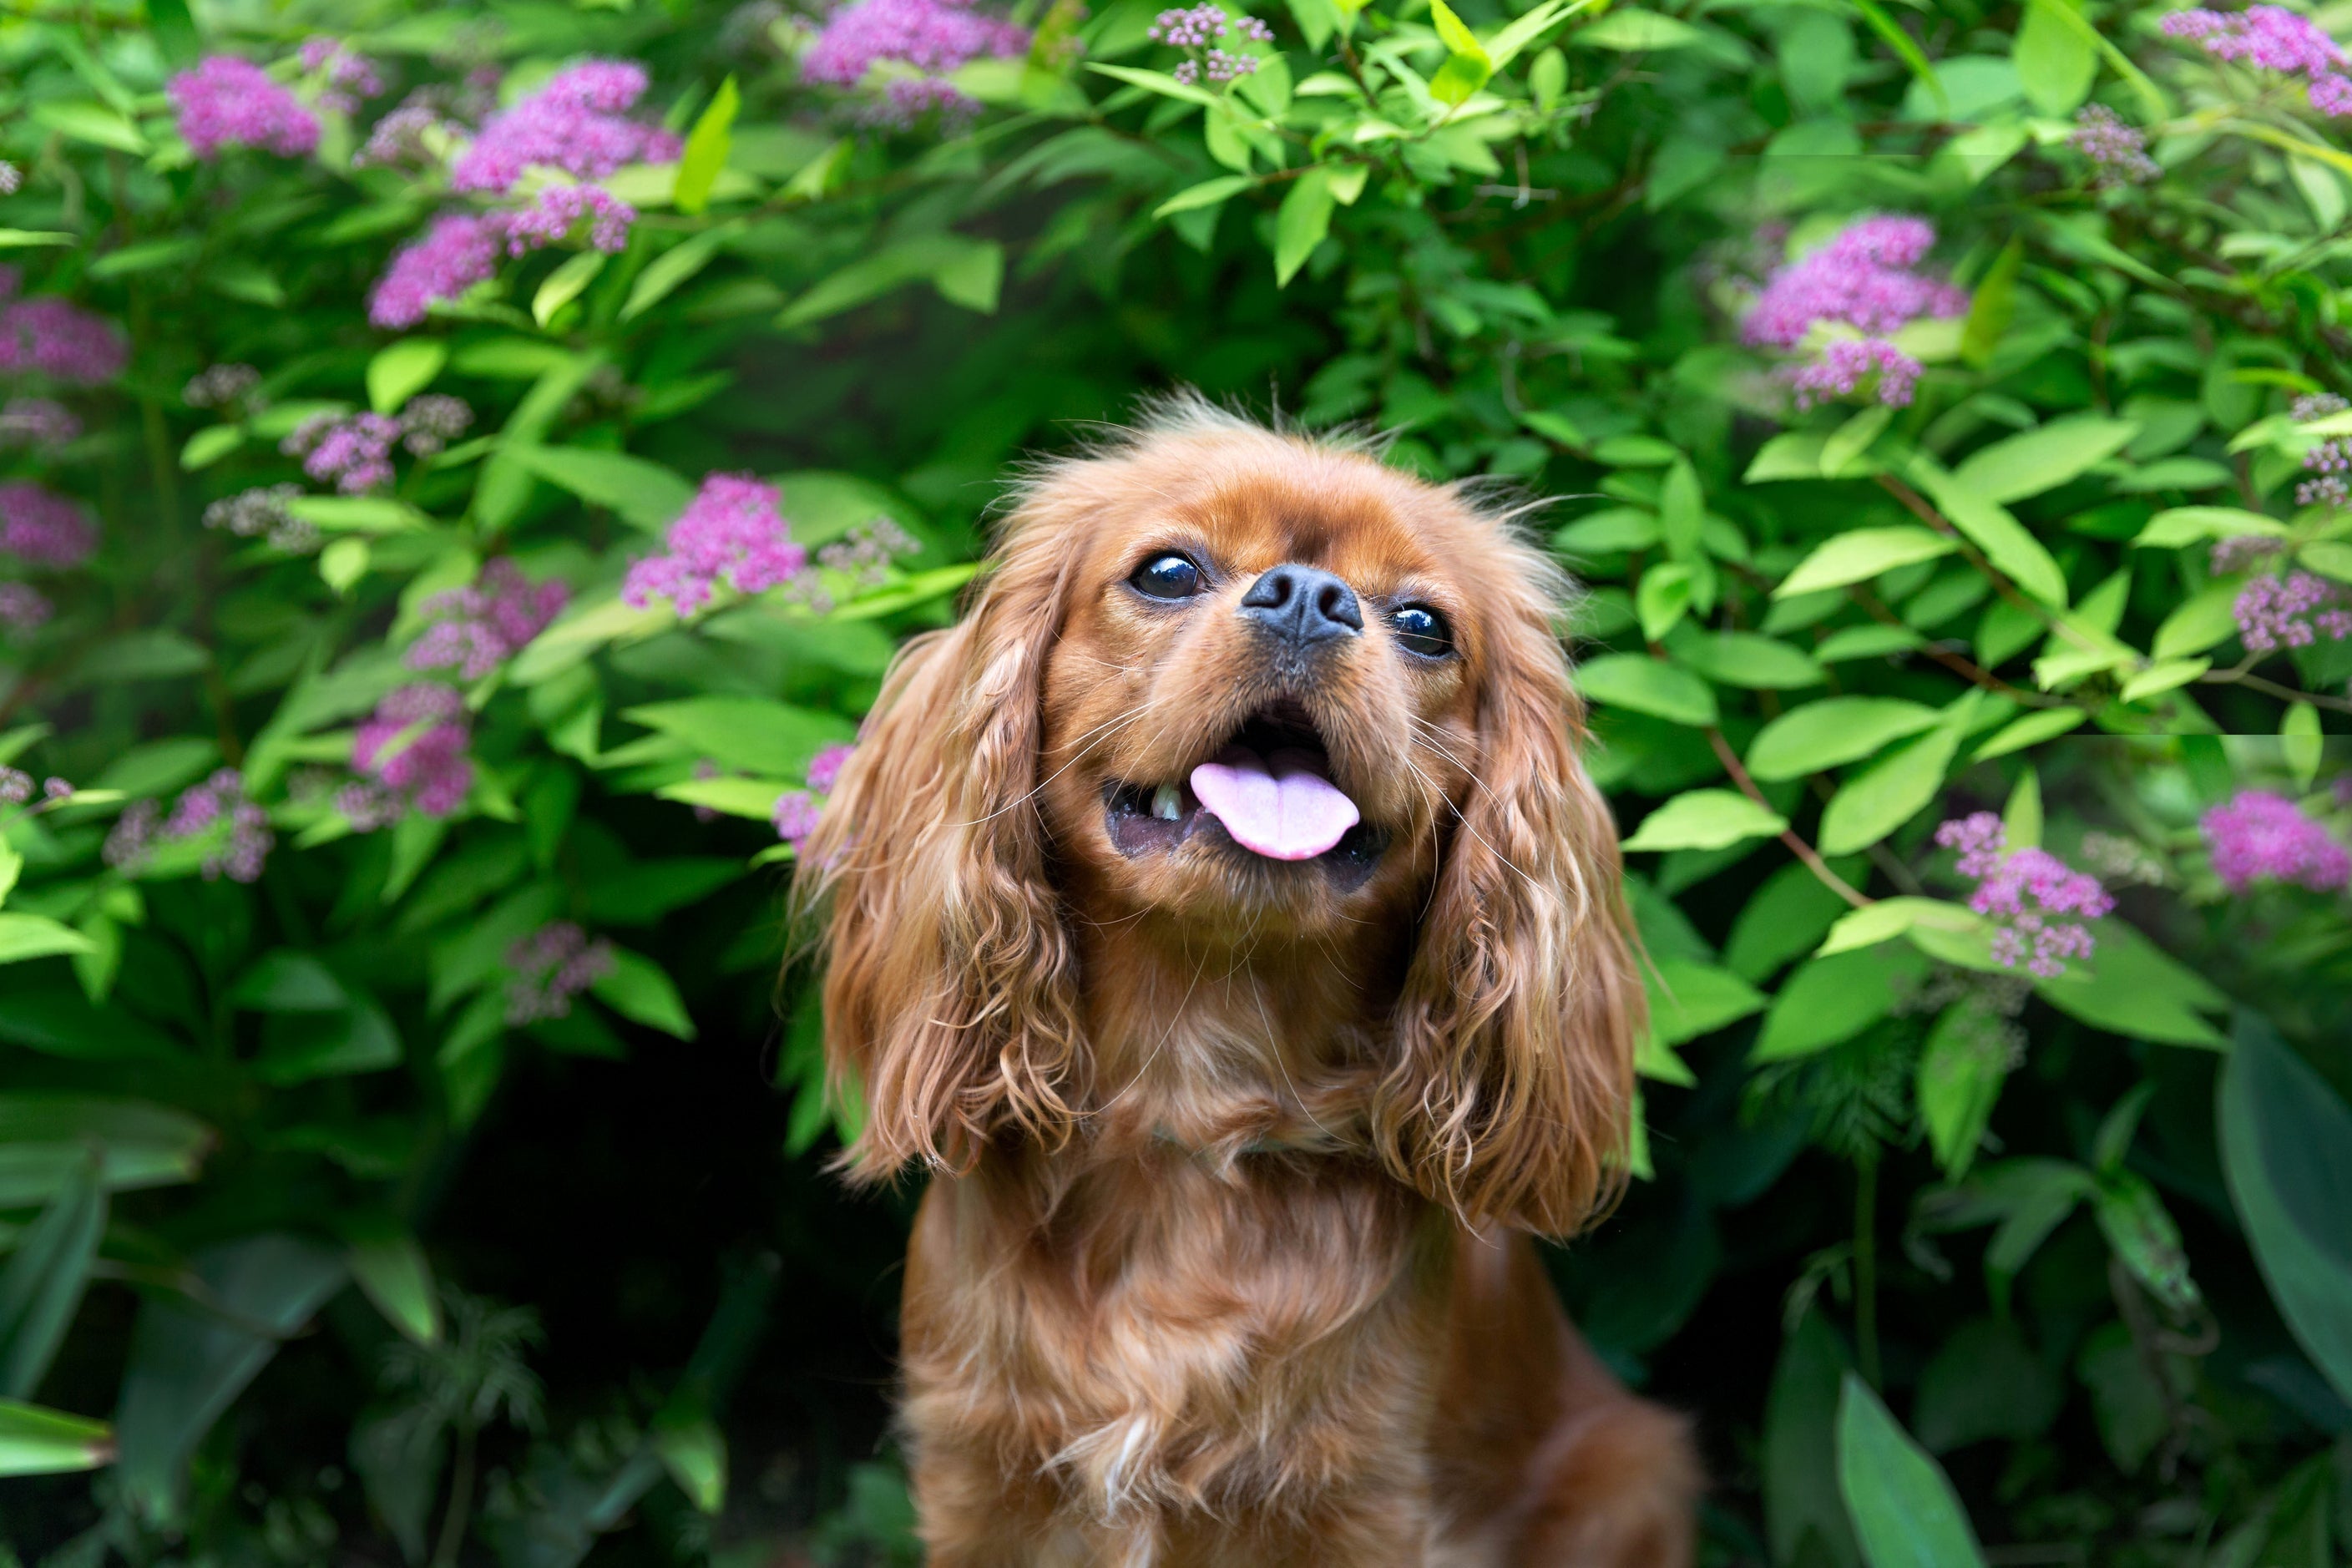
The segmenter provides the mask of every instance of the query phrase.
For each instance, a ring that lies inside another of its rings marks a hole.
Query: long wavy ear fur
[[[1582,707],[1551,622],[1550,572],[1531,551],[1523,554],[1493,602],[1491,660],[1478,718],[1481,766],[1448,839],[1398,1012],[1394,1056],[1373,1108],[1374,1138],[1384,1159],[1401,1178],[1471,1220],[1496,1220],[1551,1236],[1574,1232],[1611,1194],[1628,1131],[1634,1047],[1644,1004],[1627,934],[1614,822],[1579,762]]]
[[[830,958],[824,986],[827,1075],[836,1097],[863,1100],[863,1127],[841,1162],[858,1180],[883,1180],[915,1161],[942,1170],[965,1170],[997,1132],[1013,1126],[1052,1142],[1067,1131],[1079,1056],[1075,950],[1045,868],[1045,831],[1036,799],[1044,658],[1059,617],[1063,552],[1036,519],[1018,515],[970,612],[957,626],[911,642],[902,654],[803,855],[797,892],[803,907],[822,910]]]

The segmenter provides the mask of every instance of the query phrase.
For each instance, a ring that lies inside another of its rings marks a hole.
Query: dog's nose
[[[1240,601],[1240,614],[1297,646],[1307,647],[1361,634],[1364,620],[1355,594],[1342,579],[1328,572],[1298,563],[1286,563],[1269,569],[1255,582]]]

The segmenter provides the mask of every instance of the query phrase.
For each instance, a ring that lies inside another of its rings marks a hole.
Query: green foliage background
[[[2347,514],[2293,499],[2312,430],[2289,400],[2346,389],[2347,153],[2294,90],[2169,42],[2130,0],[1631,5],[1290,0],[1262,68],[1232,90],[1178,83],[1142,0],[1039,11],[1032,56],[965,68],[977,120],[900,135],[857,126],[861,97],[798,80],[810,17],[656,0],[442,5],[37,2],[0,21],[0,147],[27,175],[0,216],[26,294],[61,294],[124,325],[131,368],[75,402],[88,432],[64,452],[6,460],[90,505],[104,540],[47,627],[0,650],[0,754],[81,792],[7,821],[0,889],[0,1535],[23,1563],[911,1561],[885,1409],[902,1203],[847,1201],[820,1168],[833,1140],[803,982],[774,983],[786,942],[769,804],[866,709],[898,636],[947,619],[1010,466],[1170,385],[1397,433],[1391,461],[1556,497],[1540,523],[1590,589],[1571,622],[1654,977],[1640,1177],[1619,1214],[1553,1261],[1583,1330],[1632,1382],[1697,1413],[1715,1479],[1704,1548],[1710,1563],[2109,1563],[2321,1568],[2352,1542],[2352,955],[2341,895],[2268,886],[2231,898],[2206,863],[2196,818],[2244,786],[2298,795],[2340,836],[2347,644],[2245,655],[2209,543],[2263,533],[2320,574],[2347,578]],[[162,86],[205,51],[283,61],[312,33],[343,36],[406,88],[502,67],[513,90],[583,54],[642,59],[688,162],[621,177],[644,216],[615,258],[528,258],[404,338],[367,325],[367,288],[448,196],[434,176],[350,166],[361,128],[331,113],[318,157],[188,157]],[[397,683],[423,600],[502,552],[575,595],[554,628],[469,691],[478,784],[456,816],[357,833],[299,779],[347,764],[353,724]],[[1910,406],[1793,408],[1769,359],[1738,343],[1746,281],[1869,210],[1927,216],[1971,310],[1904,340],[1928,369]],[[688,624],[618,602],[619,576],[710,471],[770,475],[806,543],[887,514],[922,548],[829,612],[729,598]],[[367,501],[304,500],[327,548],[297,553],[200,526],[208,501],[298,476],[278,444],[306,414],[397,405],[426,386],[474,405],[473,436]],[[2123,900],[2091,962],[2034,984],[2000,968],[1930,831],[1970,808],[2004,812],[2011,842],[2100,860]],[[205,879],[199,846],[109,868],[109,822],[227,763],[271,814],[278,843],[257,883]],[[506,1026],[507,950],[558,917],[616,944],[620,966],[566,1019]],[[2067,137],[2093,95],[2149,134],[2160,177],[2104,189]],[[257,366],[268,405],[227,421],[184,400],[191,376],[226,362]]]

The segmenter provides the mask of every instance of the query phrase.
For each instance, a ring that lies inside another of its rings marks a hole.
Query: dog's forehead
[[[1465,553],[1481,544],[1461,509],[1434,490],[1360,459],[1332,462],[1220,465],[1169,500],[1163,514],[1168,525],[1192,534],[1228,574],[1253,574],[1283,563],[1303,563],[1326,569],[1360,586],[1375,590],[1390,584],[1448,577],[1465,566]]]

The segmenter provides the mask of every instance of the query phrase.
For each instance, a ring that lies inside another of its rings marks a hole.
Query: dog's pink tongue
[[[1297,751],[1279,751],[1264,759],[1244,749],[1234,748],[1192,771],[1189,783],[1203,807],[1218,818],[1236,842],[1258,855],[1283,860],[1306,860],[1330,849],[1360,817],[1356,805],[1323,775],[1313,754]]]

